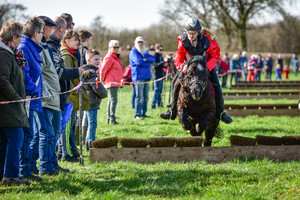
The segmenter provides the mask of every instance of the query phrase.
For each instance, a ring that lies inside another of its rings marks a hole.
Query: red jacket
[[[206,52],[206,58],[207,62],[206,64],[210,72],[216,65],[216,63],[220,58],[220,49],[218,43],[210,38],[208,35],[204,35],[209,39],[210,42],[210,46]],[[174,63],[178,70],[182,69],[181,68],[182,63],[185,61],[187,61],[187,56],[186,56],[188,52],[187,51],[183,46],[181,42],[181,38],[179,36],[177,40],[178,45],[178,49],[176,54],[175,61]],[[189,52],[189,56],[192,57],[190,53]]]
[[[229,59],[225,60],[221,59],[220,62],[220,66],[222,69],[224,74],[225,73],[228,71],[229,71],[230,66],[230,62]]]
[[[101,80],[106,88],[117,87],[118,87],[122,86],[121,81],[123,77],[122,75],[123,71],[123,70],[120,59],[111,51],[104,57],[104,58],[103,62],[101,66],[100,73]]]

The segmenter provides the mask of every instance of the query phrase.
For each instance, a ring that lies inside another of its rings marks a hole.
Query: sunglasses
[[[119,46],[114,46],[116,47],[112,47],[115,49],[119,49]]]

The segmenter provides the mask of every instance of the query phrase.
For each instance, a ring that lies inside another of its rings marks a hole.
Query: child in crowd
[[[285,77],[285,79],[288,79],[289,74],[290,70],[289,72],[289,67],[287,64],[284,69],[283,69]]]
[[[84,86],[87,92],[89,99],[90,106],[90,110],[87,111],[88,127],[86,138],[86,150],[88,151],[90,147],[90,143],[95,140],[96,131],[97,125],[97,114],[100,107],[101,99],[106,98],[107,96],[107,92],[102,83],[98,83],[99,78],[97,72],[99,68],[100,60],[100,54],[98,50],[93,49],[87,51],[86,54],[87,65],[84,69],[85,82],[91,82],[88,84],[84,84]]]
[[[276,71],[276,75],[275,80],[281,80],[281,69],[280,64],[277,64],[276,66],[275,73]]]
[[[254,82],[255,77],[255,73],[257,66],[257,62],[258,56],[254,54],[252,54],[251,57],[252,58],[248,60],[248,81]]]

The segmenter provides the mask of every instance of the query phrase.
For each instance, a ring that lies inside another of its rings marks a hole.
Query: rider
[[[173,91],[171,104],[171,108],[165,113],[161,113],[160,117],[164,119],[170,119],[175,120],[177,113],[177,103],[180,87],[180,82],[178,80],[182,73],[185,73],[187,68],[187,61],[194,56],[200,55],[206,58],[206,64],[210,72],[210,80],[214,89],[215,93],[216,108],[216,112],[220,119],[222,121],[228,124],[233,121],[231,117],[224,111],[224,102],[222,92],[216,72],[214,68],[216,66],[216,62],[220,59],[220,49],[218,45],[215,41],[210,38],[211,33],[205,29],[202,30],[202,27],[199,20],[191,18],[188,18],[185,22],[184,26],[185,32],[177,38],[178,48],[175,60],[175,65],[179,71],[176,75],[173,82]],[[206,33],[201,33],[205,30]]]

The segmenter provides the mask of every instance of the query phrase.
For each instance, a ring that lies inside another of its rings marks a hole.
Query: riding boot
[[[160,116],[161,118],[166,119],[172,119],[172,120],[176,119],[177,113],[177,104],[179,93],[181,86],[179,80],[179,75],[176,75],[174,79],[173,89],[172,98],[171,103],[170,101],[171,106],[166,113],[161,113]],[[177,72],[180,73],[182,72]]]
[[[222,93],[222,91],[219,84],[213,84],[213,86],[215,93],[216,110],[216,111],[217,116],[219,116],[220,120],[226,123],[227,124],[231,123],[233,121],[231,117],[224,111],[224,101]]]

